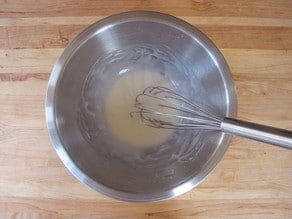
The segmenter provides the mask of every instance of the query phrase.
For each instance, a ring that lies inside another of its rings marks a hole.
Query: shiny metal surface
[[[201,130],[213,130],[222,131],[228,134],[232,134],[267,143],[289,149],[292,149],[292,133],[291,131],[249,122],[245,121],[242,121],[230,118],[223,118],[209,111],[209,109],[201,106],[173,90],[166,87],[158,86],[151,86],[146,88],[145,88],[143,92],[137,95],[135,106],[138,110],[131,112],[131,116],[139,116],[141,121],[146,125],[154,128],[169,129],[180,129],[185,130],[189,129],[194,130],[198,129]]]
[[[221,124],[221,129],[226,133],[232,134],[267,143],[282,147],[288,149],[292,149],[292,132],[288,130],[285,130],[277,128],[249,122],[243,121],[227,118],[225,118]]]
[[[152,86],[145,88],[143,92],[137,95],[136,100],[135,106],[137,110],[132,112],[131,111],[131,116],[139,116],[141,121],[146,125],[154,128],[173,129],[180,129],[184,130],[188,129],[193,130],[199,129],[200,130],[215,130],[219,131],[222,129],[220,128],[223,118],[213,113],[209,112],[209,110],[199,105],[195,102],[193,102],[176,91],[166,87],[158,86]]]
[[[178,89],[184,90],[184,95],[201,100],[206,100],[212,107],[213,111],[223,116],[235,118],[237,109],[236,93],[229,68],[223,56],[211,41],[197,29],[184,21],[168,15],[152,12],[129,12],[112,16],[102,20],[90,26],[81,33],[70,43],[56,63],[54,67],[49,81],[46,100],[46,114],[47,124],[52,142],[59,156],[65,165],[75,177],[93,189],[107,196],[125,201],[142,202],[165,200],[187,192],[201,182],[215,167],[222,158],[229,144],[231,137],[215,131],[202,131],[191,133],[175,133],[175,138],[185,134],[189,137],[183,141],[158,146],[152,149],[138,151],[134,154],[143,157],[145,162],[138,162],[130,151],[125,151],[122,157],[103,147],[99,142],[110,138],[105,131],[95,142],[91,142],[86,139],[80,128],[80,100],[86,79],[91,69],[100,58],[115,51],[126,49],[134,45],[149,45],[169,49],[182,62],[181,69],[190,69],[189,74],[178,74],[172,76],[172,81]],[[182,89],[189,86],[194,89]]]

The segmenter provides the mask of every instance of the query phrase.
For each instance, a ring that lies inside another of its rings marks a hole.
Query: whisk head
[[[132,116],[136,114],[140,115],[141,121],[145,124],[149,126],[157,128],[178,129],[199,129],[220,130],[220,126],[223,119],[216,115],[215,115],[202,107],[193,102],[185,97],[166,87],[157,86],[153,87],[147,87],[141,94],[137,95],[136,99],[135,106],[138,110],[129,114]]]

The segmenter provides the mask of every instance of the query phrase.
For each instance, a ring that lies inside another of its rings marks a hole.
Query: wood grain
[[[232,71],[238,94],[238,118],[276,126],[292,130],[292,2],[288,0],[258,0],[242,1],[224,0],[220,1],[212,0],[199,1],[191,0],[180,1],[176,0],[145,1],[141,0],[86,1],[48,1],[40,0],[12,1],[0,0],[0,218],[44,218],[61,217],[78,218],[82,217],[103,218],[115,218],[119,217],[136,218],[160,217],[181,218],[292,218],[292,152],[286,150],[240,138],[235,136],[223,159],[210,176],[196,188],[189,192],[172,200],[157,203],[141,204],[126,203],[110,199],[99,194],[86,187],[72,176],[59,159],[49,139],[45,121],[44,103],[48,79],[54,64],[66,45],[81,31],[90,24],[111,14],[132,10],[153,10],[172,14],[181,18],[196,26],[211,38],[224,55]]]
[[[123,11],[138,10],[152,10],[166,13],[170,13],[177,16],[181,15],[186,16],[224,16],[247,17],[261,17],[292,18],[291,10],[292,4],[290,0],[277,0],[279,1],[267,0],[247,1],[245,2],[233,0],[215,1],[217,0],[206,0],[202,1],[198,0],[186,0],[182,1],[174,0],[153,0],[145,1],[141,0],[135,1],[111,0],[110,4],[106,1],[92,1],[88,0],[84,1],[70,0],[63,0],[62,2],[55,0],[50,1],[40,0],[35,3],[29,0],[23,1],[10,1],[0,0],[2,1],[0,13],[0,17],[11,17],[15,18],[30,17],[43,17],[58,16],[62,15],[67,16],[76,16],[101,15],[105,16]]]
[[[207,34],[209,38],[214,41],[217,46],[221,48],[234,48],[257,49],[292,49],[292,28],[288,27],[263,27],[243,26],[239,28],[236,26],[219,26],[197,25],[200,30]],[[34,25],[35,26],[12,26],[6,27],[4,26],[0,27],[0,47],[4,49],[25,49],[32,48],[36,49],[47,48],[60,48],[64,47],[80,32],[87,26],[83,25],[60,25],[56,26],[52,25],[42,25],[38,26]],[[35,36],[32,39],[31,36]]]

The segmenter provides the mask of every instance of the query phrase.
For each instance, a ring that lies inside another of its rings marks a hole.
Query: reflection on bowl
[[[132,110],[135,96],[146,87],[153,84],[171,86],[190,99],[202,104],[207,104],[215,112],[224,116],[236,117],[236,95],[229,68],[222,55],[210,40],[196,28],[172,16],[153,12],[129,12],[112,16],[93,24],[77,36],[64,51],[53,69],[48,88],[46,104],[46,117],[51,138],[58,154],[66,166],[78,179],[97,191],[114,198],[127,201],[141,202],[162,200],[170,198],[188,191],[204,179],[221,159],[231,139],[220,132],[210,131],[170,130],[154,131],[150,128],[141,127],[124,115]]]

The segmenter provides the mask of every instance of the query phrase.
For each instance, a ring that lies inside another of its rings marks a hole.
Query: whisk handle
[[[281,129],[263,125],[234,119],[229,118],[225,118],[221,124],[221,129],[223,132],[251,139],[271,144],[288,149],[292,149],[292,132],[288,130]]]

